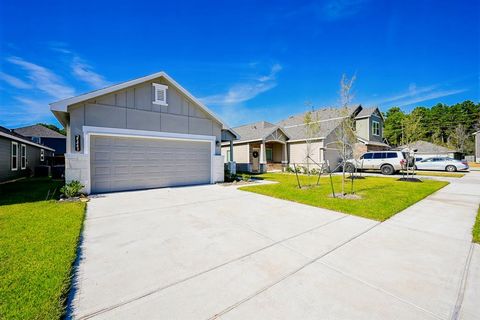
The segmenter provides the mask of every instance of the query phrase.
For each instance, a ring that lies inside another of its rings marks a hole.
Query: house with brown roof
[[[350,117],[354,120],[357,142],[353,147],[353,155],[359,156],[367,151],[376,150],[385,150],[391,148],[383,140],[383,127],[384,119],[378,108],[364,108],[360,105],[351,107],[346,111],[338,108],[327,108],[315,110],[310,113],[313,122],[318,123],[318,129],[313,136],[308,134],[305,122],[305,113],[294,115],[275,123],[261,121],[233,128],[241,137],[237,140],[222,144],[222,152],[226,163],[236,162],[236,170],[243,172],[264,172],[278,170],[294,164],[298,166],[315,166],[326,163],[333,171],[341,161],[337,143],[337,129],[343,121]]]

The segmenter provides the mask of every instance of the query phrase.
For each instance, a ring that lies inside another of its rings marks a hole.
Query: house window
[[[12,142],[11,147],[11,170],[14,171],[18,170],[18,143],[16,142]]]
[[[372,131],[373,135],[378,136],[380,136],[380,123],[377,121],[372,121]]]
[[[21,170],[26,169],[27,160],[26,155],[26,146],[27,145],[23,144],[21,146]]]
[[[273,161],[273,149],[271,148],[266,148],[266,160],[269,161]]]
[[[44,149],[40,149],[40,161],[42,161],[43,163],[44,159]]]
[[[229,162],[231,161],[231,155],[230,150],[227,150],[226,155],[226,161]]]
[[[154,93],[154,99],[153,103],[159,105],[168,106],[167,101],[167,92],[168,86],[160,84],[153,83]]]

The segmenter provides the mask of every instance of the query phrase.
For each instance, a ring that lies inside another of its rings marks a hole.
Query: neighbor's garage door
[[[92,136],[90,142],[91,148],[90,152],[92,193],[127,190],[210,183],[211,161],[211,142],[196,141],[168,140],[106,136]]]

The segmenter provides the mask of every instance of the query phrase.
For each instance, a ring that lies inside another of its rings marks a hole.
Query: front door
[[[260,153],[260,149],[258,148],[253,148],[252,151],[252,171],[255,172],[259,172],[260,168],[259,159]]]

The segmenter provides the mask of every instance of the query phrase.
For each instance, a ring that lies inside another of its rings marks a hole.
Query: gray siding
[[[29,175],[31,173],[33,173],[35,167],[39,165],[46,164],[46,161],[42,162],[40,160],[40,149],[41,148],[26,144],[26,152],[27,164],[26,169],[21,169],[20,157],[21,153],[21,146],[22,142],[17,141],[19,146],[17,159],[18,163],[18,170],[14,171],[11,170],[11,141],[16,141],[5,137],[0,137],[0,181],[4,181],[11,180]],[[50,156],[54,154],[51,151],[45,150],[45,160]]]
[[[368,140],[372,141],[383,142],[383,123],[382,119],[378,116],[374,114],[370,117],[370,131],[369,129],[370,135],[370,139]],[[373,135],[373,121],[375,121],[379,122],[380,128],[380,134],[379,136]]]
[[[217,140],[221,142],[221,131],[222,125],[170,84],[163,79],[159,78],[142,84],[112,93],[78,104],[69,107],[70,117],[71,134],[68,138],[72,153],[74,153],[74,135],[82,135],[82,126],[91,126],[115,128],[156,131],[215,136]],[[167,95],[168,106],[153,105],[154,92],[152,83],[160,83],[168,86]],[[220,154],[220,146],[216,146],[216,154]]]
[[[370,140],[371,127],[370,126],[370,118],[361,118],[363,119],[359,119],[355,120],[355,122],[356,132],[359,137],[364,139],[366,140]]]

